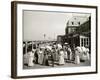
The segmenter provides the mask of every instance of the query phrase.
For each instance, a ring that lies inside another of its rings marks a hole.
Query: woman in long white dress
[[[90,60],[89,54],[89,50],[90,49],[86,48],[87,60]]]
[[[84,47],[82,47],[83,55],[82,56],[82,60],[87,61],[85,60],[89,60],[89,49]]]
[[[41,47],[38,53],[38,63],[41,64],[43,63],[43,57],[44,55],[42,50]]]
[[[59,52],[59,65],[64,65],[65,64],[64,57],[64,52],[62,48]]]
[[[67,60],[68,59],[68,55],[66,47],[64,50],[64,59]]]
[[[80,64],[80,59],[79,52],[76,48],[75,50],[75,64]]]
[[[30,67],[34,66],[33,59],[34,61],[34,53],[31,52],[33,51],[29,51],[28,54],[28,66]]]

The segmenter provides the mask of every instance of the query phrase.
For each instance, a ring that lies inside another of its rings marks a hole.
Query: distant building
[[[66,41],[67,39],[68,38],[64,35],[58,35],[57,38],[57,42],[61,44],[63,44],[68,41]]]
[[[86,46],[90,48],[91,37],[90,39],[91,35],[90,36],[91,31],[91,17],[76,16],[75,16],[71,18],[67,23],[65,31],[65,35],[61,36],[62,35],[58,36],[60,38],[59,42],[65,43],[65,42],[69,43],[72,48],[74,44],[75,48],[77,46],[85,46],[86,48]]]
[[[91,20],[90,17],[86,18],[88,17],[79,16],[75,16],[73,17],[67,22],[66,29],[65,28],[66,35],[69,34],[73,34],[77,33],[88,32],[90,29],[90,25],[91,27],[90,23],[91,25],[90,20]]]

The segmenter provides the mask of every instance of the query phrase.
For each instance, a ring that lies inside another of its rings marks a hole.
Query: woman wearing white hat
[[[60,49],[59,54],[59,60],[58,64],[60,65],[64,65],[65,64],[64,57],[64,53],[63,49]]]
[[[79,55],[80,53],[77,47],[75,50],[75,64],[80,64],[80,56]]]
[[[30,67],[34,66],[33,59],[34,61],[34,52],[33,54],[32,49],[28,49],[28,66]]]
[[[43,56],[44,56],[42,48],[41,47],[38,53],[38,63],[41,64],[43,63]]]

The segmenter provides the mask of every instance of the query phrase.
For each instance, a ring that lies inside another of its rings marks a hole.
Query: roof
[[[85,16],[74,16],[67,22],[67,26],[79,26],[89,20],[89,17]]]

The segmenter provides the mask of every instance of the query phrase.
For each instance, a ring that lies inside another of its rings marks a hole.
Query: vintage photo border
[[[98,58],[97,60],[98,54],[97,53],[98,49],[97,51],[98,47],[97,48],[98,41],[98,34],[97,29],[98,31],[97,23],[98,25],[98,19],[97,21],[98,17],[97,19],[98,13],[97,15],[98,11],[97,6],[93,6],[83,5],[78,5],[66,4],[62,4],[50,3],[46,3],[32,2],[17,1],[12,1],[11,4],[11,77],[14,78],[23,78],[38,77],[44,77],[57,76],[72,75],[88,74],[90,74],[97,73],[98,71],[98,66],[97,68],[98,64],[97,66],[98,60],[97,62]],[[92,72],[88,72],[74,73],[70,73],[56,74],[44,75],[40,75],[26,76],[17,76],[17,32],[18,34],[17,29],[17,4],[26,4],[31,5],[29,4],[42,5],[52,6],[67,7],[72,7],[87,8],[92,8],[96,9],[96,71]]]

